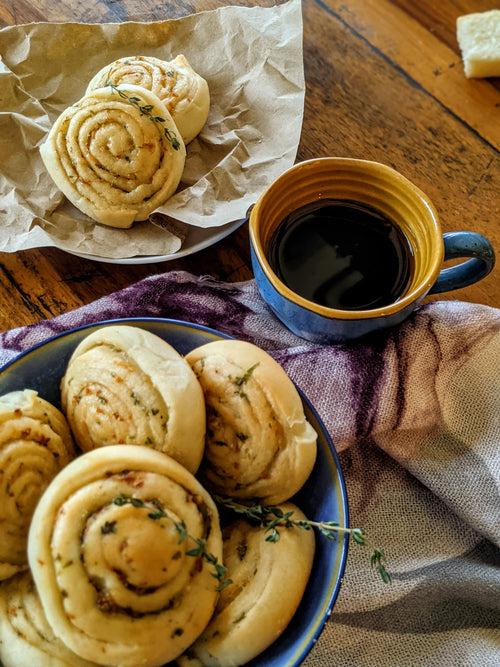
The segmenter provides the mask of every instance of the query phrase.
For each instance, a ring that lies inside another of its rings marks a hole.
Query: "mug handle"
[[[439,274],[436,282],[430,290],[429,294],[435,294],[462,288],[470,285],[480,280],[490,273],[495,263],[495,254],[490,241],[479,233],[467,231],[458,231],[443,233],[443,238],[445,253],[444,260],[465,257],[473,258],[454,266],[442,269]]]

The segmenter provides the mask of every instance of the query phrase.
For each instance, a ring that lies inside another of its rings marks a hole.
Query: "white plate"
[[[223,239],[241,226],[247,219],[240,219],[219,227],[206,229],[197,227],[190,227],[188,234],[180,250],[175,253],[164,255],[159,255],[137,256],[125,258],[109,258],[87,254],[67,250],[65,251],[82,258],[105,263],[127,265],[137,265],[164,262],[178,259],[193,254],[210,246]]]

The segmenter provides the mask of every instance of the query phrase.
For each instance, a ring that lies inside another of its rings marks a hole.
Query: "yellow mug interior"
[[[429,198],[407,179],[391,168],[376,162],[347,158],[318,158],[297,164],[277,178],[261,195],[250,213],[250,236],[255,253],[264,272],[278,292],[291,301],[323,316],[341,319],[362,319],[388,315],[397,312],[425,295],[435,282],[441,268],[444,253],[442,235],[437,213]],[[302,297],[288,288],[274,273],[267,258],[270,243],[277,226],[292,212],[303,206],[321,199],[347,199],[367,204],[375,208],[399,226],[409,241],[413,252],[413,269],[410,282],[403,296],[394,303],[376,309],[349,311],[330,308],[317,304]]]

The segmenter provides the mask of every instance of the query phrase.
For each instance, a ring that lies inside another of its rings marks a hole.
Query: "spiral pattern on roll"
[[[198,664],[208,667],[229,667],[246,664],[270,645],[283,632],[295,613],[306,587],[314,559],[315,541],[313,530],[279,527],[280,539],[275,542],[266,541],[266,528],[251,526],[245,521],[236,521],[223,530],[223,555],[232,582],[221,594],[213,617],[203,633],[178,662],[181,667]],[[292,512],[294,520],[302,520],[306,518],[296,505],[285,504],[278,507],[284,513]],[[286,572],[286,584],[282,579]]]
[[[4,579],[27,568],[26,544],[29,526],[34,509],[41,495],[52,479],[73,457],[74,451],[69,429],[62,414],[50,404],[37,396],[36,392],[28,390],[11,393],[0,397],[0,579]]]
[[[208,479],[230,495],[241,496],[246,493],[246,488],[255,484],[271,469],[279,453],[286,446],[286,435],[274,408],[262,386],[254,379],[249,378],[245,384],[236,384],[252,367],[246,368],[226,359],[222,365],[220,359],[210,356],[205,361],[203,369],[199,363],[193,367],[200,372],[200,381],[205,390],[205,397],[207,404],[207,443],[206,454]]]
[[[151,92],[135,86],[124,85],[119,87],[109,86],[91,92],[60,115],[41,148],[41,155],[52,178],[72,203],[94,220],[114,227],[130,227],[135,220],[144,220],[174,193],[180,181],[185,161],[185,148],[176,126],[164,104]]]
[[[261,498],[267,503],[283,502],[298,491],[310,474],[316,458],[316,433],[305,417],[301,401],[296,389],[284,371],[269,355],[252,344],[240,341],[217,341],[197,348],[186,356],[195,372],[204,392],[207,416],[207,428],[204,471],[208,486],[220,494],[238,498]]]
[[[164,61],[153,57],[140,55],[121,58],[102,68],[93,78],[87,87],[87,93],[110,82],[117,86],[123,84],[131,84],[139,86],[154,93],[166,106],[178,128],[185,143],[189,143],[200,131],[207,119],[210,101],[208,86],[205,80],[193,70],[186,58],[182,55],[178,55],[174,60]]]
[[[90,667],[94,664],[81,659],[68,649],[54,634],[46,618],[30,574],[25,573],[12,578],[0,588],[0,661],[3,667]]]
[[[29,538],[29,561],[45,612],[55,632],[77,655],[103,665],[156,667],[175,658],[201,633],[212,615],[217,596],[213,567],[202,558],[189,553],[200,539],[214,557],[221,560],[222,544],[217,511],[209,495],[191,474],[170,458],[157,452],[133,446],[103,448],[84,455],[67,467],[48,488],[35,512]]]
[[[151,333],[135,327],[119,326],[102,328],[91,334],[76,348],[62,382],[62,404],[78,444],[84,451],[112,444],[133,444],[146,446],[167,453],[194,473],[201,459],[204,447],[205,411],[202,391],[189,365],[171,346]]]

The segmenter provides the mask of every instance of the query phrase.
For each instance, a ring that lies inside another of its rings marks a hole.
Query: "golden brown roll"
[[[316,458],[316,433],[305,417],[301,399],[295,387],[282,368],[264,351],[247,342],[227,340],[209,343],[194,350],[186,357],[196,374],[204,392],[207,411],[206,466],[204,471],[208,486],[219,494],[239,498],[259,498],[269,504],[287,500],[301,488],[311,472]]]
[[[80,658],[68,649],[54,634],[46,619],[30,574],[24,573],[11,579],[0,587],[0,663],[5,667],[91,667],[96,663],[91,663]]]
[[[76,655],[99,664],[120,667],[158,667],[180,655],[202,632],[213,613],[218,594],[213,564],[195,554],[200,544],[220,562],[222,551],[222,543],[217,510],[209,495],[188,471],[168,456],[145,448],[133,446],[110,446],[85,454],[66,467],[49,486],[36,509],[29,534],[29,562],[46,617],[54,632]]]
[[[165,61],[149,56],[132,56],[121,58],[103,67],[91,80],[87,89],[87,94],[93,90],[105,86],[110,80],[115,86],[126,83],[137,85],[153,92],[165,105],[169,111],[183,139],[186,144],[196,137],[203,127],[208,117],[210,98],[207,82],[198,74],[192,68],[184,55],[178,55],[173,61]]]
[[[265,541],[265,529],[251,526],[246,521],[238,521],[223,531],[223,557],[232,583],[221,594],[214,615],[206,629],[198,639],[178,661],[181,667],[200,665],[207,667],[237,667],[245,664],[263,651],[280,636],[292,618],[300,602],[307,584],[313,561],[315,545],[314,532],[296,528],[279,528],[280,539],[273,543]],[[294,511],[293,519],[304,519],[302,512],[292,504],[281,505],[283,512]]]
[[[74,450],[68,426],[62,414],[52,405],[39,397],[35,391],[26,390],[12,392],[0,397],[0,581],[27,568],[27,536],[32,514],[41,495],[57,472],[73,458]]]
[[[153,334],[138,327],[124,326],[109,326],[98,329],[85,338],[74,351],[61,384],[63,407],[78,445],[85,451],[111,444],[133,444],[146,446],[167,453],[192,472],[196,471],[203,455],[205,427],[205,409],[202,391],[189,365],[169,344]]]
[[[126,84],[116,87],[108,86],[93,91],[65,110],[56,121],[40,151],[45,166],[57,186],[73,204],[95,221],[114,227],[128,228],[137,220],[144,220],[174,193],[181,179],[185,161],[185,145],[166,107],[152,92],[140,87]]]

